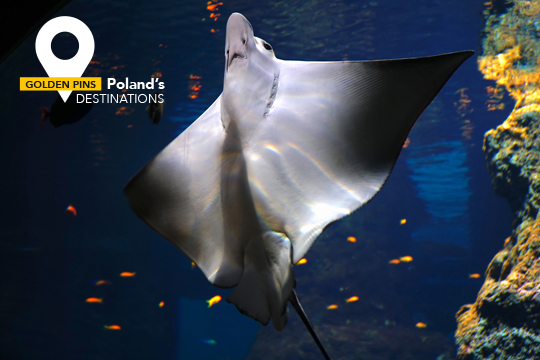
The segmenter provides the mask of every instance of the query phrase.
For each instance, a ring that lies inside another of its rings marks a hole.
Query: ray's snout
[[[247,59],[247,54],[246,47],[249,37],[253,37],[253,32],[252,27],[248,20],[242,15],[238,13],[233,13],[229,18],[227,23],[226,36],[225,56],[226,58],[226,71],[235,59]]]

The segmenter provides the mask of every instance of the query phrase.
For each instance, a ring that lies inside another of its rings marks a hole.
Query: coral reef
[[[499,14],[495,3],[488,3],[485,39],[483,45],[484,54],[479,60],[479,68],[487,79],[496,81],[498,87],[504,87],[516,102],[514,109],[504,123],[486,133],[484,140],[484,150],[495,193],[507,200],[515,214],[512,234],[505,242],[502,250],[494,257],[486,272],[486,279],[474,304],[463,306],[457,314],[458,328],[456,332],[456,342],[459,348],[457,358],[461,360],[494,359],[540,359],[540,220],[537,215],[540,205],[540,181],[539,177],[540,149],[537,142],[540,136],[540,60],[540,24],[538,20],[540,13],[540,3],[536,1],[514,0],[504,14]]]

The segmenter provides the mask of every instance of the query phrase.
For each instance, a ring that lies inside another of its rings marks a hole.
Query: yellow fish
[[[205,301],[208,303],[208,308],[209,308],[215,304],[216,304],[221,301],[221,296],[217,295],[215,296],[209,300]]]
[[[411,256],[403,256],[405,257],[400,257],[400,259],[399,260],[403,262],[411,262],[413,261],[413,257]]]
[[[123,272],[119,275],[122,277],[134,277],[136,273],[137,272]]]
[[[402,225],[406,224],[407,220],[405,219],[401,219],[400,224]]]
[[[307,259],[305,258],[300,259],[297,263],[297,265],[299,265],[307,263]]]
[[[357,296],[353,296],[349,298],[346,301],[347,303],[354,302],[359,300],[359,297]]]
[[[337,309],[338,307],[338,305],[333,304],[328,306],[327,305],[327,309],[330,310]]]
[[[350,238],[349,236],[347,240],[350,242],[355,243],[356,242],[356,238],[351,236]]]
[[[473,273],[475,274],[471,274],[470,273],[469,278],[473,279],[477,279],[481,277],[481,275],[477,273]]]
[[[428,325],[422,322],[418,322],[415,326],[418,328],[426,328],[427,326]]]

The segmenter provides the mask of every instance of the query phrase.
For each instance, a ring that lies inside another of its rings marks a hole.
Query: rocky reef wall
[[[538,215],[540,207],[540,39],[540,1],[515,0],[508,3],[494,1],[487,3],[485,37],[483,43],[483,55],[479,60],[479,68],[487,80],[496,80],[496,86],[487,89],[500,100],[500,91],[506,91],[515,101],[515,107],[504,123],[486,133],[484,139],[484,150],[495,193],[506,199],[515,215],[512,232],[505,242],[502,250],[493,258],[486,272],[486,278],[475,303],[463,306],[457,314],[458,327],[455,335],[458,348],[457,359],[462,360],[497,359],[540,359],[540,219]]]

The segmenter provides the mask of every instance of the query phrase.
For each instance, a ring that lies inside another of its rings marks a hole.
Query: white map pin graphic
[[[94,50],[94,38],[89,28],[81,21],[75,18],[67,16],[61,16],[50,20],[41,28],[37,36],[35,45],[37,57],[47,73],[49,77],[81,77],[92,58]],[[63,60],[56,57],[52,51],[51,44],[54,37],[60,32],[68,32],[74,35],[78,39],[79,47],[77,54],[72,58],[67,60]],[[65,102],[67,100],[72,91],[57,91]]]

